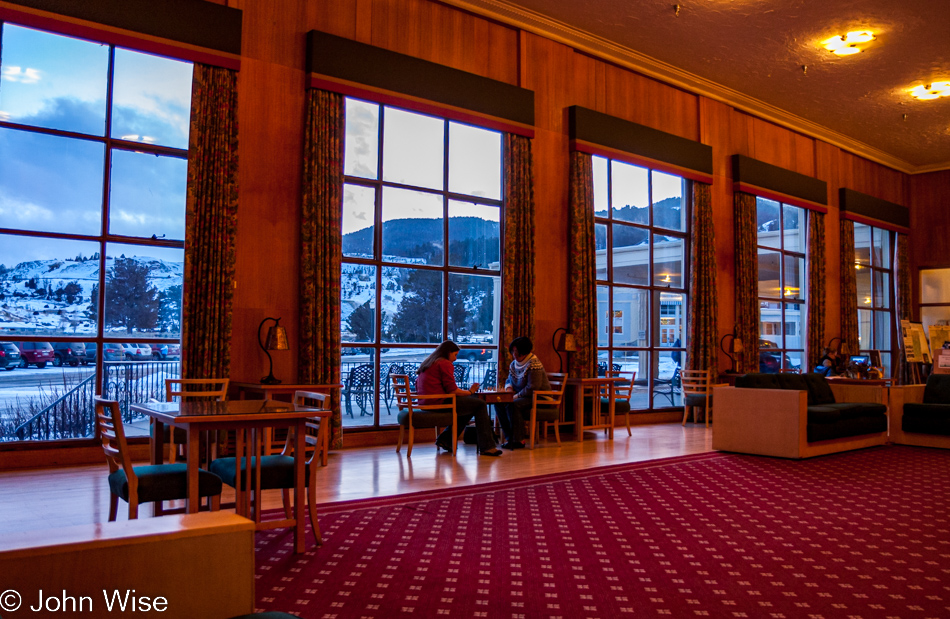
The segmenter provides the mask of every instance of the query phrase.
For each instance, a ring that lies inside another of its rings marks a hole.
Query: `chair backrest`
[[[408,375],[392,375],[393,388],[395,393],[397,407],[401,410],[407,410],[411,412],[426,411],[440,411],[445,412],[449,409],[454,410],[456,405],[456,398],[455,394],[420,395],[412,391]],[[430,404],[424,403],[431,400],[435,401]]]
[[[468,364],[453,364],[454,372],[454,379],[456,383],[459,388],[465,388],[461,386],[465,383],[469,368]]]
[[[551,387],[551,391],[540,391],[534,392],[534,399],[545,406],[553,406],[560,407],[562,404],[567,382],[567,374],[563,373],[548,373],[547,376]],[[544,400],[538,399],[538,395],[543,396]]]
[[[135,477],[129,454],[118,402],[97,397],[94,398],[96,430],[111,473],[123,468],[130,482]]]
[[[497,367],[490,367],[486,369],[482,382],[482,384],[488,389],[495,389],[497,386]]]
[[[226,401],[229,382],[229,378],[215,379],[178,379],[165,379],[166,395],[166,401],[171,403],[176,396],[183,400],[187,398],[213,398],[219,401]]]
[[[636,371],[622,371],[618,370],[607,371],[607,378],[619,378],[623,380],[615,383],[614,388],[615,398],[629,401],[632,395],[632,391],[636,377]],[[605,384],[602,388],[602,394],[609,394],[609,387]]]
[[[374,366],[371,364],[361,364],[350,369],[349,373],[345,382],[345,389],[349,392],[354,393],[366,391],[372,391],[374,387]]]
[[[681,370],[680,375],[682,382],[684,395],[706,395],[712,393],[712,372],[709,370]]]
[[[321,427],[314,421],[318,418],[327,418],[331,412],[329,408],[330,393],[322,393],[314,391],[309,391],[299,390],[294,392],[293,401],[293,405],[298,406],[307,407],[317,409],[320,413],[315,412],[314,418],[308,418],[305,423],[306,430],[305,441],[308,446],[312,446],[319,449],[318,440],[318,433]],[[288,432],[284,450],[286,454],[291,452],[293,433]]]

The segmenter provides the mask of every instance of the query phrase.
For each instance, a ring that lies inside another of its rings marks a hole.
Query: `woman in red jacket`
[[[457,357],[460,349],[453,341],[445,341],[419,365],[415,390],[421,395],[456,394],[456,411],[459,427],[464,428],[474,416],[476,429],[478,450],[481,455],[492,456],[499,456],[503,453],[497,448],[486,403],[482,400],[472,395],[478,389],[478,383],[472,383],[470,390],[459,389],[455,381],[453,364]],[[437,437],[436,446],[451,452],[452,438],[450,425]]]

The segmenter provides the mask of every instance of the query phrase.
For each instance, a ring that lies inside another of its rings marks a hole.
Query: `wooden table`
[[[483,400],[488,404],[505,403],[509,403],[514,401],[514,392],[505,390],[480,390],[471,394]]]
[[[251,470],[242,476],[240,470],[243,455],[249,463],[252,456],[259,457],[260,431],[273,427],[294,429],[294,516],[291,520],[295,530],[295,549],[299,554],[306,550],[305,527],[305,447],[306,419],[314,415],[315,409],[271,400],[202,401],[201,400],[172,403],[143,403],[131,405],[131,410],[149,416],[155,423],[151,446],[151,464],[161,464],[164,457],[164,424],[185,429],[187,436],[187,494],[186,509],[187,513],[197,513],[200,504],[198,480],[199,474],[199,437],[202,432],[214,430],[234,430],[236,435],[235,478],[244,480],[244,488],[236,488],[236,513],[249,518],[249,505]],[[256,490],[260,487],[260,474],[254,474]],[[244,440],[249,430],[252,437]]]
[[[583,434],[585,430],[607,429],[610,440],[613,440],[615,411],[615,384],[626,380],[619,377],[598,377],[594,378],[567,378],[567,384],[574,387],[574,407],[575,441],[583,442]],[[592,413],[590,425],[584,423],[584,394],[588,389],[592,390]],[[605,422],[601,420],[601,386],[608,386],[608,397],[609,405],[608,420]]]
[[[247,399],[247,395],[252,394],[259,395],[264,399],[276,399],[275,395],[292,395],[297,391],[307,391],[331,394],[333,389],[341,389],[345,386],[342,384],[270,384],[239,382],[231,382],[230,385],[237,389],[239,400]]]

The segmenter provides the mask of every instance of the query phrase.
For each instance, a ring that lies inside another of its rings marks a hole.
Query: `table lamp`
[[[555,351],[559,358],[559,373],[563,371],[563,360],[560,353],[563,352],[568,353],[577,351],[577,349],[575,337],[564,328],[559,328],[555,330],[552,338]],[[562,332],[558,337],[559,332]]]
[[[258,340],[261,348],[267,356],[269,361],[269,374],[261,379],[261,384],[279,384],[282,382],[273,376],[273,364],[271,355],[269,351],[274,350],[289,350],[289,343],[285,328],[279,325],[280,318],[275,318],[267,317],[260,323],[258,333]],[[267,335],[266,342],[261,338],[262,329],[265,323],[270,320],[276,323],[269,328]]]

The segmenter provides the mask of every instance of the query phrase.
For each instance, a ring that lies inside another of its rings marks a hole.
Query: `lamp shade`
[[[564,352],[576,352],[577,349],[575,337],[569,333],[562,333],[558,340],[556,350]]]
[[[285,328],[277,324],[269,328],[265,346],[267,350],[289,350],[289,343]]]
[[[732,352],[737,353],[743,352],[744,351],[742,340],[738,338],[734,338],[732,342]]]

